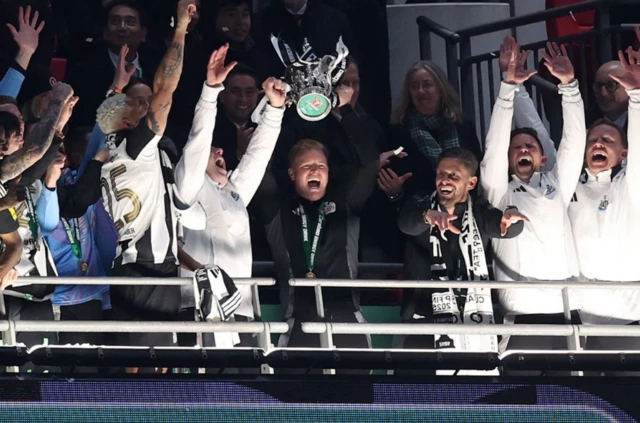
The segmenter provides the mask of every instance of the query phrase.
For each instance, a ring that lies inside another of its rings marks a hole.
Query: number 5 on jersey
[[[112,169],[109,173],[109,181],[103,177],[101,179],[101,186],[105,191],[107,199],[107,205],[109,213],[112,217],[114,216],[112,194],[112,192],[116,202],[119,202],[124,199],[129,199],[132,204],[132,210],[124,215],[124,218],[115,222],[115,225],[118,230],[122,229],[124,225],[132,222],[139,216],[141,209],[141,203],[138,196],[131,189],[117,189],[116,178],[126,173],[126,166],[122,164]]]

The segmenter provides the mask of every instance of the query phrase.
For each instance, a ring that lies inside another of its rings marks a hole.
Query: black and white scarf
[[[211,266],[198,269],[194,272],[193,281],[194,285],[195,307],[201,321],[214,322],[231,321],[235,312],[242,302],[242,295],[229,275],[217,266]],[[218,332],[214,333],[215,345],[218,347],[231,347],[240,342],[238,334],[229,332]]]
[[[446,321],[456,324],[495,324],[490,288],[471,288],[467,290],[461,290],[450,288],[441,292],[432,293],[432,302],[434,321]],[[473,203],[470,197],[462,219],[461,232],[458,237],[459,247],[465,263],[460,263],[461,272],[467,272],[459,278],[474,281],[488,280],[488,270],[484,248],[480,232],[473,213]],[[498,352],[498,346],[497,335],[441,335],[435,334],[435,349],[449,349],[475,351],[485,351]],[[450,280],[447,265],[450,251],[446,234],[441,232],[437,227],[432,227],[430,232],[431,262],[431,269],[432,279],[445,280]],[[445,211],[438,203],[435,192],[431,199],[431,210]],[[438,319],[439,315],[447,315],[448,319]],[[459,305],[457,297],[464,301]]]

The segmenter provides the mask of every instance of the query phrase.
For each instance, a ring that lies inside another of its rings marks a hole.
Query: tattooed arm
[[[195,0],[181,0],[178,4],[178,17],[173,39],[155,74],[153,84],[153,96],[145,119],[146,127],[142,122],[136,129],[142,136],[127,137],[126,152],[132,158],[137,158],[148,144],[155,139],[159,139],[164,133],[172,103],[173,94],[177,87],[182,73],[185,39],[187,28],[192,17],[196,11]]]
[[[6,156],[0,161],[0,181],[8,181],[14,179],[40,159],[50,147],[61,115],[66,106],[71,102],[74,104],[78,99],[73,97],[73,90],[69,85],[62,83],[58,83],[53,88],[53,98],[50,103],[49,107],[40,121],[36,124],[28,135],[22,148],[12,155]]]

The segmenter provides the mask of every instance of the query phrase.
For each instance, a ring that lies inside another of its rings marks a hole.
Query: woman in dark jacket
[[[393,167],[397,175],[401,176],[408,172],[414,174],[404,185],[404,191],[408,196],[419,190],[433,191],[434,171],[436,167],[439,155],[444,150],[455,147],[460,147],[472,152],[479,162],[482,158],[481,144],[477,136],[474,124],[463,116],[459,95],[447,79],[443,70],[430,61],[419,61],[408,70],[403,88],[399,105],[393,112],[391,121],[392,125],[390,140],[396,140],[397,147],[402,146],[408,157],[396,163]],[[398,184],[383,178],[381,187],[391,196],[400,194]],[[386,190],[385,181],[390,188]]]

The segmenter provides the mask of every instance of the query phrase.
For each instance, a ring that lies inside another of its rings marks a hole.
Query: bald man
[[[604,64],[598,69],[593,86],[596,102],[599,110],[587,116],[587,126],[598,119],[604,117],[614,122],[619,126],[626,129],[627,125],[627,112],[629,96],[627,95],[626,90],[608,75],[621,76],[625,73],[620,61],[611,61]]]

